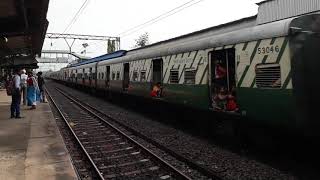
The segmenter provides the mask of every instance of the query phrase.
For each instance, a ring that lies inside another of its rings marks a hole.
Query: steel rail
[[[134,129],[118,121],[114,118],[89,104],[85,102],[83,102],[77,98],[73,96],[68,93],[65,94],[67,94],[74,99],[75,99],[95,111],[110,119],[134,134],[135,135],[141,138],[155,146],[160,149],[161,149],[174,157],[179,160],[185,163],[189,166],[202,173],[207,176],[212,178],[216,180],[221,180],[224,178],[222,177],[217,175],[217,173],[221,173],[225,171],[225,169],[220,171],[213,171],[198,164],[187,158],[182,156],[170,149],[162,145],[156,141],[150,138]],[[55,87],[58,89],[62,91],[65,91],[60,88]]]
[[[69,124],[67,120],[58,106],[51,95],[47,89],[45,89],[46,92],[49,98],[53,104],[54,106],[57,110],[59,114],[66,124],[68,128],[74,137],[81,148],[81,149],[85,154],[88,159],[93,167],[94,170],[98,176],[99,179],[104,180],[106,179],[102,176],[102,174],[95,164],[93,160],[90,156],[88,152],[86,150],[77,136]]]
[[[160,157],[135,140],[130,137],[130,136],[126,134],[122,131],[103,118],[98,115],[91,110],[86,107],[79,101],[73,98],[69,95],[62,91],[58,88],[55,89],[80,107],[86,111],[90,114],[106,124],[126,138],[139,147],[152,156],[172,171],[176,173],[180,176],[179,179],[183,179],[190,180],[192,179],[186,175],[185,174],[174,167],[169,163]]]

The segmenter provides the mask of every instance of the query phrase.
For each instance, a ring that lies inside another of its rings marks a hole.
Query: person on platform
[[[27,86],[27,96],[28,106],[31,106],[30,110],[31,109],[36,109],[37,95],[37,93],[39,90],[38,84],[35,77],[34,77],[32,72],[30,72],[28,73]]]
[[[21,70],[21,76],[20,74],[21,80],[21,93],[23,101],[23,105],[26,105],[27,99],[27,82],[28,76],[26,74],[26,70],[24,69]]]
[[[11,112],[11,118],[23,118],[20,116],[20,112],[21,94],[21,89],[20,84],[21,86],[20,80],[20,76],[19,74],[20,72],[17,68],[15,71],[14,69],[14,74],[12,78],[12,84],[10,85],[12,90],[11,97],[12,95]]]
[[[45,82],[43,76],[42,78],[42,73],[41,71],[37,73],[38,76],[37,81],[38,79],[38,84],[40,92],[40,102],[46,102],[45,97],[44,90],[44,86]]]

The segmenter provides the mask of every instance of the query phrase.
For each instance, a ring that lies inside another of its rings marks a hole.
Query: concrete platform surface
[[[19,119],[10,119],[10,109],[11,97],[6,95],[5,90],[0,90],[0,180],[65,180],[78,179],[72,165],[70,158],[58,129],[50,107],[48,103],[37,103],[37,110],[29,110],[29,107],[21,105],[21,115],[25,118]]]

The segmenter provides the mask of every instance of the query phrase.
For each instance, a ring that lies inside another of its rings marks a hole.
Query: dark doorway
[[[152,77],[152,85],[154,85],[158,83],[162,83],[162,70],[163,60],[161,59],[157,59],[152,61],[153,65],[152,68],[153,66]]]
[[[86,83],[85,82],[85,69],[82,69],[82,84]]]
[[[159,98],[162,97],[162,76],[163,60],[161,59],[156,59],[152,61],[152,72],[151,89],[151,96],[155,98]]]
[[[105,84],[108,89],[110,86],[110,66],[106,66],[106,75]]]
[[[237,110],[235,102],[236,100],[236,91],[235,68],[236,68],[235,61],[235,49],[224,49],[222,50],[212,51],[214,52],[210,53],[211,61],[211,82],[210,89],[211,103],[212,107],[216,110],[223,111],[233,111]],[[232,105],[228,104],[233,97]]]
[[[74,71],[76,72],[75,79],[75,83],[77,83],[78,79],[77,81],[78,77],[78,70]]]
[[[92,72],[92,68],[90,68],[89,73],[89,84],[91,87],[92,83],[92,76],[93,78]]]
[[[125,63],[124,65],[123,80],[123,91],[128,91],[129,83],[129,63]]]

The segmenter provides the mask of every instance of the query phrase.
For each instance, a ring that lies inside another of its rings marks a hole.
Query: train
[[[256,16],[246,18],[156,43],[147,46],[126,51],[122,50],[101,56],[79,63],[70,66],[49,74],[50,78],[81,87],[103,91],[123,94],[160,101],[197,109],[241,116],[245,120],[310,137],[319,137],[319,122],[317,110],[317,105],[320,99],[320,90],[317,79],[320,63],[318,55],[320,42],[320,14],[308,14],[259,25],[255,24]],[[233,108],[227,108],[230,98],[233,103]],[[156,89],[157,94],[151,93]]]

